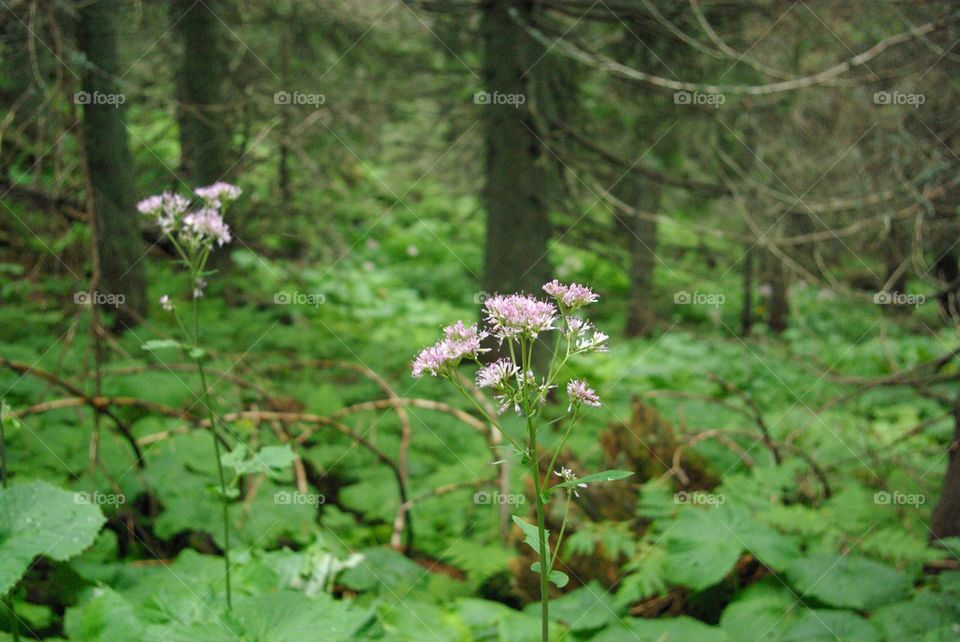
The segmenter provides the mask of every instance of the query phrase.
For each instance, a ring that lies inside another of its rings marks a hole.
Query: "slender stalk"
[[[550,557],[546,543],[544,506],[541,489],[541,483],[536,448],[536,433],[534,421],[528,416],[528,429],[530,469],[534,481],[537,522],[540,556],[540,581],[542,632],[542,642],[549,642],[549,606],[548,589],[550,566]]]
[[[202,387],[202,401],[207,410],[211,433],[214,444],[214,449],[221,491],[223,528],[224,536],[224,556],[227,610],[232,610],[231,573],[230,552],[230,537],[227,486],[226,480],[221,459],[221,453],[214,412],[213,413],[205,372],[202,361],[202,354],[197,359],[197,365]],[[200,349],[200,342],[199,321],[197,307],[197,297],[193,297],[194,345],[195,349]],[[194,275],[194,281],[198,278]]]
[[[561,526],[554,551],[551,558],[550,568],[552,570],[559,554],[567,522],[571,500],[571,490],[568,488],[567,495],[567,501]]]

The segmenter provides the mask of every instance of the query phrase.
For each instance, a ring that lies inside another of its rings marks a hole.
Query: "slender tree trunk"
[[[753,285],[754,257],[755,251],[752,243],[747,242],[745,252],[742,261],[742,294],[741,325],[740,329],[741,335],[745,337],[750,335],[753,323]]]
[[[223,107],[222,85],[227,71],[227,64],[223,42],[223,25],[206,3],[192,0],[175,0],[171,6],[174,27],[182,46],[182,54],[176,80],[181,150],[181,169],[185,179],[199,185],[205,185],[223,179],[230,166],[228,151],[227,111]]]
[[[960,536],[960,393],[958,393],[955,401],[954,410],[955,430],[951,441],[948,447],[948,463],[941,496],[931,515],[931,532],[933,540]]]
[[[98,231],[96,239],[100,262],[99,293],[115,295],[120,302],[116,310],[119,327],[135,325],[147,312],[146,281],[139,218],[135,207],[134,178],[121,105],[117,105],[122,95],[114,79],[120,73],[116,29],[121,16],[115,3],[104,0],[93,0],[81,6],[78,12],[78,47],[87,60],[82,79],[83,127],[84,148]]]
[[[767,277],[771,288],[769,306],[768,327],[775,333],[780,334],[788,328],[789,310],[787,269],[780,258],[768,252],[767,257],[768,268]]]
[[[655,279],[657,230],[656,221],[636,215],[618,213],[617,218],[619,230],[626,235],[630,252],[630,289],[625,330],[626,336],[642,336],[650,334],[656,320],[656,311],[653,304]],[[636,179],[629,177],[622,181],[621,199],[645,214],[654,214],[658,211],[661,194],[661,186],[653,181]]]
[[[486,127],[486,183],[482,198],[487,211],[484,277],[484,289],[489,293],[519,291],[538,293],[550,274],[548,251],[550,224],[544,193],[546,181],[541,163],[543,151],[530,110],[533,71],[527,73],[540,54],[541,47],[515,22],[508,11],[517,10],[517,20],[523,21],[531,12],[530,0],[484,0],[481,26],[485,48],[482,92],[474,97]]]

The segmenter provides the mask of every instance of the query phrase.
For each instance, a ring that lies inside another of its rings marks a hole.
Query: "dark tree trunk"
[[[788,286],[787,271],[786,267],[780,258],[768,252],[767,256],[768,262],[767,278],[771,289],[769,303],[768,327],[775,333],[780,334],[788,328],[789,311]]]
[[[620,199],[638,210],[637,215],[620,212],[617,214],[618,230],[626,236],[630,253],[630,289],[625,330],[626,336],[645,336],[651,333],[657,316],[654,304],[654,294],[656,258],[657,226],[656,221],[638,214],[654,214],[658,211],[661,193],[660,185],[652,181],[635,179],[629,176],[623,180]]]
[[[548,251],[550,224],[544,191],[546,182],[542,162],[543,151],[530,110],[530,101],[533,95],[530,67],[537,61],[541,48],[512,18],[508,10],[516,9],[518,20],[523,21],[531,14],[531,3],[526,0],[486,0],[483,6],[482,29],[484,43],[483,94],[477,94],[478,109],[485,121],[486,153],[486,183],[482,198],[487,211],[484,277],[484,288],[488,293],[519,291],[538,293],[550,274]],[[496,103],[508,96],[514,103],[524,99],[523,105]]]
[[[902,266],[909,254],[909,243],[903,222],[892,219],[886,239],[886,261],[884,283],[886,291],[893,293],[904,293],[906,288],[908,270]]]
[[[193,183],[192,187],[209,184],[224,179],[229,168],[227,112],[222,103],[222,87],[227,69],[222,33],[223,25],[206,3],[192,0],[176,0],[171,6],[174,27],[182,46],[182,55],[177,76],[178,115],[181,149],[181,170],[185,179]]]
[[[82,79],[83,97],[83,139],[97,230],[96,243],[100,266],[99,293],[123,296],[123,302],[116,310],[119,325],[135,325],[147,312],[146,281],[139,218],[135,205],[134,179],[122,108],[114,104],[121,94],[114,80],[121,72],[117,47],[116,26],[121,17],[116,3],[99,0],[94,0],[81,6],[78,13],[78,47],[87,60]]]
[[[749,336],[751,332],[753,323],[753,277],[754,250],[753,243],[747,241],[745,252],[742,259],[742,295],[741,324],[740,331],[742,336]]]
[[[960,393],[958,393],[954,406],[954,414],[955,428],[953,436],[948,448],[948,463],[941,496],[933,510],[931,517],[931,535],[934,540],[960,536]]]

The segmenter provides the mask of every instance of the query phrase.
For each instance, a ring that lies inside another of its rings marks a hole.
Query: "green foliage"
[[[105,520],[98,506],[88,503],[81,495],[57,488],[41,481],[19,483],[0,490],[0,589],[0,595],[6,595],[27,571],[37,556],[43,556],[58,561],[65,561],[79,554],[92,544]]]

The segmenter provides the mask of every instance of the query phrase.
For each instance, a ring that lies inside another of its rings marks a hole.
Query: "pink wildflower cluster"
[[[231,233],[220,212],[216,209],[205,207],[186,215],[183,220],[182,234],[188,243],[204,244],[208,242],[215,242],[221,247],[232,240]]]
[[[485,318],[490,327],[491,334],[501,341],[520,337],[535,338],[541,333],[553,329],[557,316],[557,307],[548,302],[538,300],[530,296],[518,294],[496,295],[486,300],[484,304]]]
[[[567,392],[570,399],[570,404],[568,410],[578,405],[585,405],[597,407],[601,405],[600,399],[596,392],[583,380],[571,380],[567,385]]]
[[[496,390],[503,390],[518,374],[520,369],[510,358],[502,358],[494,362],[481,368],[478,372],[476,378],[477,386],[481,388],[490,388]]]
[[[454,368],[465,359],[477,361],[480,354],[486,351],[480,344],[489,334],[501,341],[533,340],[546,331],[559,330],[567,340],[565,359],[580,353],[607,351],[607,335],[594,329],[590,323],[567,313],[597,300],[598,296],[588,288],[579,284],[565,285],[553,280],[542,288],[556,300],[557,304],[521,294],[495,295],[484,302],[484,316],[489,332],[482,331],[475,325],[466,326],[461,320],[445,328],[443,338],[435,344],[421,351],[414,361],[412,369],[415,379],[428,374],[435,376],[450,376]],[[476,387],[492,390],[502,412],[511,406],[520,414],[521,408],[544,404],[551,389],[555,388],[552,368],[547,378],[539,379],[530,371],[510,358],[506,357],[480,367],[476,375]],[[569,410],[579,405],[600,406],[599,396],[582,380],[573,380],[566,386],[570,401]]]
[[[226,205],[237,199],[242,192],[239,187],[223,182],[219,182],[212,185],[194,190],[204,205],[193,211],[189,211],[191,204],[190,200],[180,195],[168,192],[146,198],[138,203],[137,208],[139,212],[152,218],[159,226],[164,234],[175,235],[177,241],[192,248],[210,248],[215,244],[221,247],[231,241],[232,237],[228,226],[224,220],[222,211]]]
[[[543,286],[543,290],[549,295],[559,302],[562,306],[568,310],[575,310],[589,304],[594,303],[599,299],[598,295],[592,291],[589,287],[574,283],[567,285],[563,284],[556,280],[554,280]]]
[[[190,205],[190,201],[180,195],[169,192],[165,192],[161,194],[149,197],[139,202],[137,208],[139,212],[155,219],[165,235],[171,233],[179,224]]]
[[[240,188],[234,185],[224,182],[217,182],[209,186],[197,188],[194,193],[199,197],[210,207],[216,209],[221,209],[224,204],[230,203],[238,199],[242,192]]]
[[[464,359],[476,360],[479,355],[487,350],[481,348],[481,341],[486,337],[486,333],[479,331],[477,325],[465,326],[461,320],[444,328],[444,338],[435,344],[421,351],[414,361],[413,368],[413,376],[418,379],[428,373],[432,376],[445,375]]]

